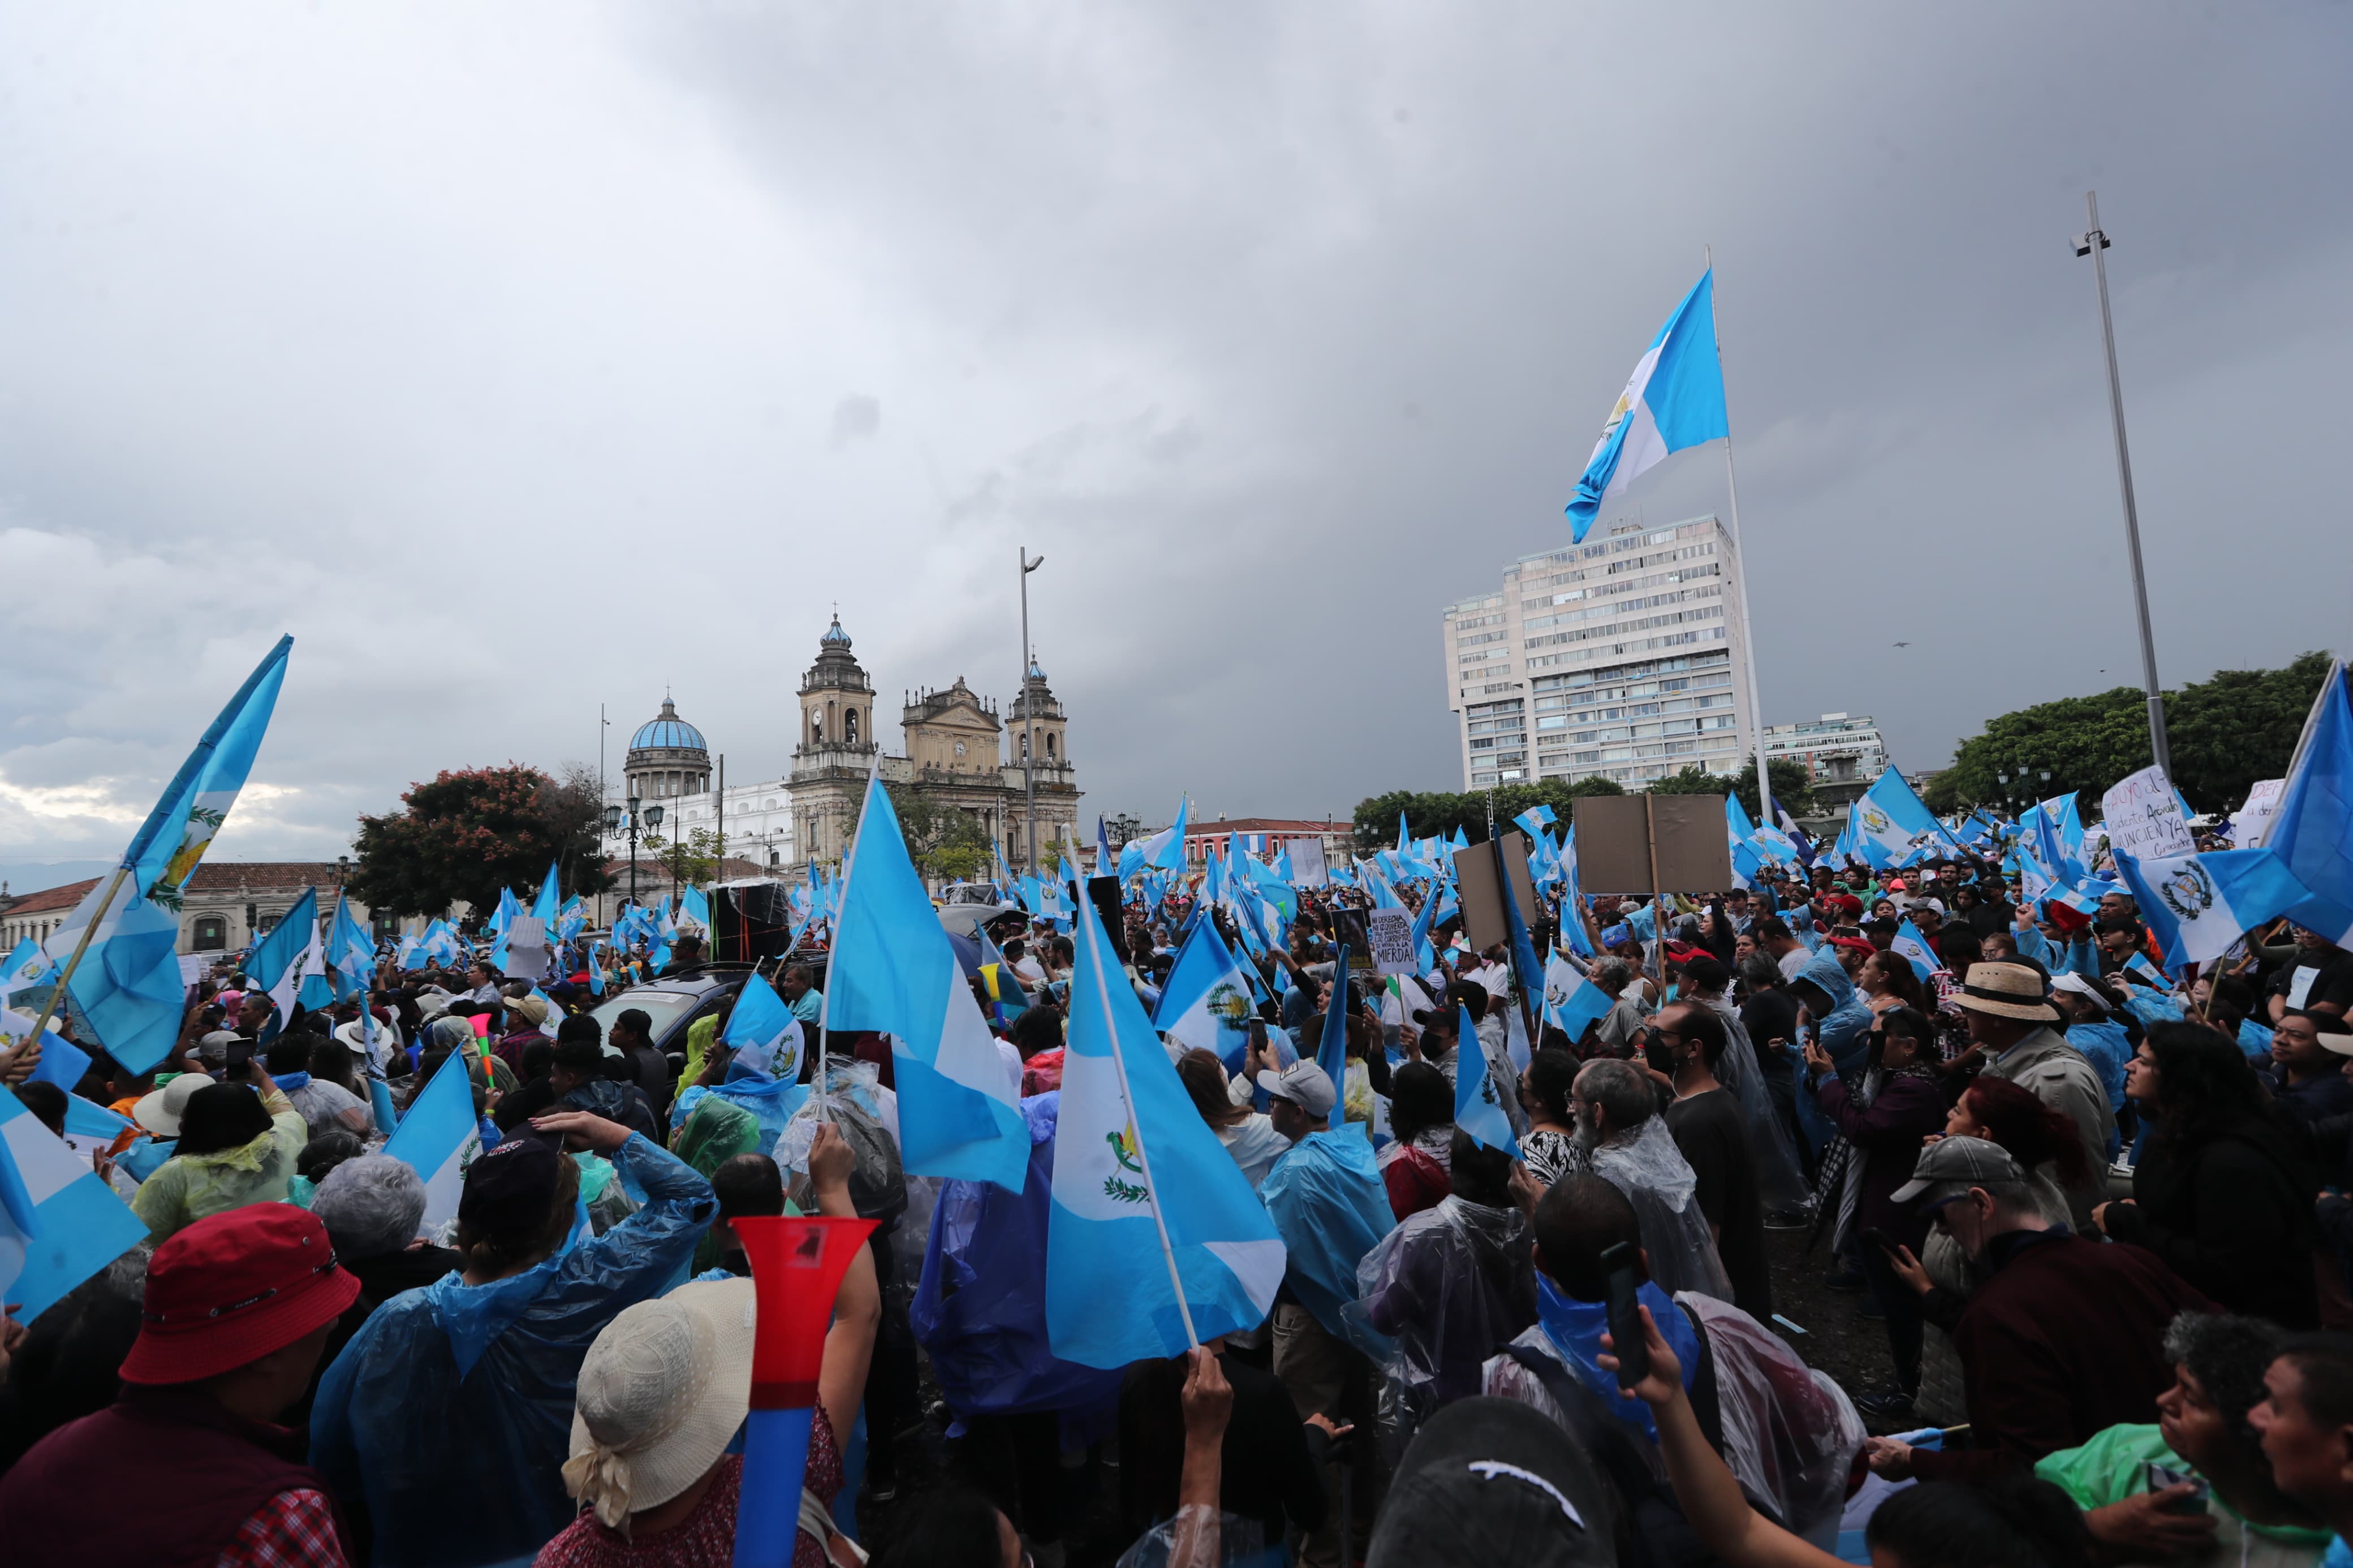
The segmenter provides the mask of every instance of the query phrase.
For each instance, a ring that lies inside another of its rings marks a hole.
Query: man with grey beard
[[[1697,1178],[1659,1113],[1659,1100],[1651,1077],[1632,1062],[1597,1058],[1579,1070],[1570,1093],[1579,1144],[1588,1152],[1593,1171],[1624,1194],[1637,1212],[1651,1278],[1668,1293],[1693,1290],[1730,1303],[1735,1295],[1696,1195]]]

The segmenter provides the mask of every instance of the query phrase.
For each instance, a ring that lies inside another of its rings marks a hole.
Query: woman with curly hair
[[[2134,1170],[2134,1197],[2095,1207],[2093,1222],[2111,1238],[2148,1247],[2191,1285],[2228,1309],[2294,1328],[2316,1327],[2317,1312],[2313,1258],[2317,1237],[2311,1199],[2320,1181],[2307,1145],[2267,1096],[2253,1068],[2234,1042],[2199,1024],[2162,1023],[2150,1028],[2127,1069],[2126,1092],[2155,1122]]]

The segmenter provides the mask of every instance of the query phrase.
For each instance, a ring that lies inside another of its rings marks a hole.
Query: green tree
[[[716,828],[698,827],[691,829],[682,840],[670,840],[653,834],[641,837],[640,847],[656,864],[669,873],[673,882],[682,885],[698,885],[716,879],[722,858],[722,840]]]
[[[360,817],[354,865],[347,884],[353,897],[376,911],[396,915],[437,915],[461,900],[480,914],[496,906],[502,888],[534,888],[554,859],[565,893],[596,894],[610,885],[599,848],[593,773],[585,792],[571,776],[560,781],[535,768],[512,763],[502,766],[441,772],[433,781],[411,784],[398,811]]]
[[[1711,773],[1694,763],[1650,785],[1645,793],[1663,795],[1684,794],[1736,795],[1753,824],[1760,821],[1753,758],[1736,776]],[[1768,759],[1768,775],[1775,798],[1792,816],[1811,816],[1817,806],[1809,768],[1802,761],[1790,758]]]
[[[1944,812],[2032,795],[2045,798],[2073,791],[2088,816],[2108,786],[2151,763],[2145,694],[2137,688],[2120,687],[2091,696],[2067,698],[2000,714],[1957,748],[1954,764],[1933,781],[1924,797],[1930,809]],[[2327,654],[2306,653],[2281,669],[2218,671],[2211,679],[2162,694],[2175,783],[2195,810],[2218,811],[2237,807],[2255,781],[2284,775],[2307,712],[2330,666]],[[2021,771],[2034,783],[2021,790]]]
[[[1603,777],[1588,777],[1572,784],[1555,779],[1498,786],[1495,790],[1462,793],[1394,791],[1359,802],[1352,819],[1359,856],[1395,847],[1398,814],[1403,813],[1412,837],[1451,837],[1459,827],[1472,843],[1485,841],[1491,805],[1498,829],[1509,830],[1511,819],[1539,804],[1551,805],[1561,819],[1569,817],[1574,800],[1591,795],[1624,795],[1622,786]]]
[[[994,847],[977,815],[952,805],[939,802],[907,786],[886,784],[911,859],[919,871],[933,879],[965,881],[987,870],[992,862]]]

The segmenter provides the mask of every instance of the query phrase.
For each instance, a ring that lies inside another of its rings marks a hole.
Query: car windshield
[[[605,1038],[610,1039],[614,1021],[621,1012],[634,1008],[643,1011],[649,1017],[649,1036],[657,1045],[664,1041],[674,1025],[695,1008],[701,998],[693,993],[643,989],[627,992],[607,1000],[591,1011]]]

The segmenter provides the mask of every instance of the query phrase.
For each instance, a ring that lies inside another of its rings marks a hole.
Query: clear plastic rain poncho
[[[1737,1009],[1721,994],[1703,1000],[1725,1023],[1729,1041],[1715,1075],[1741,1105],[1750,1131],[1759,1191],[1767,1207],[1790,1208],[1805,1205],[1812,1190],[1802,1175],[1791,1134],[1770,1101],[1758,1058]]]
[[[1363,1258],[1357,1270],[1358,1301],[1349,1310],[1397,1345],[1387,1369],[1392,1380],[1402,1385],[1404,1409],[1414,1421],[1446,1403],[1480,1393],[1485,1358],[1537,1321],[1531,1226],[1516,1207],[1490,1207],[1451,1195],[1436,1206],[1408,1216]]]
[[[1734,1294],[1704,1215],[1695,1200],[1696,1178],[1662,1117],[1653,1115],[1631,1133],[1614,1136],[1591,1149],[1593,1169],[1627,1196],[1636,1212],[1651,1279],[1670,1293],[1693,1290],[1730,1302]]]
[[[594,1339],[624,1309],[656,1296],[681,1274],[718,1209],[711,1186],[699,1173],[639,1135],[632,1135],[613,1158],[621,1174],[648,1195],[645,1205],[602,1235],[575,1241],[554,1257],[512,1278],[469,1287],[456,1271],[426,1288],[396,1296],[376,1310],[327,1370],[318,1390],[311,1422],[311,1461],[343,1500],[364,1500],[375,1568],[462,1568],[528,1558],[574,1520],[576,1510],[559,1473],[568,1452],[578,1371]]]
[[[1827,1374],[1810,1368],[1778,1336],[1728,1302],[1698,1293],[1678,1293],[1675,1299],[1699,1319],[1712,1352],[1721,1417],[1723,1459],[1750,1496],[1773,1508],[1784,1527],[1827,1552],[1835,1548],[1852,1462],[1867,1435],[1848,1397]]]
[[[828,1063],[826,1095],[807,1094],[769,1151],[786,1173],[789,1194],[807,1212],[815,1212],[815,1200],[807,1184],[807,1156],[821,1114],[834,1121],[856,1157],[849,1185],[857,1215],[890,1223],[907,1209],[908,1196],[899,1142],[895,1094],[880,1085],[879,1071],[872,1063],[834,1057]]]

